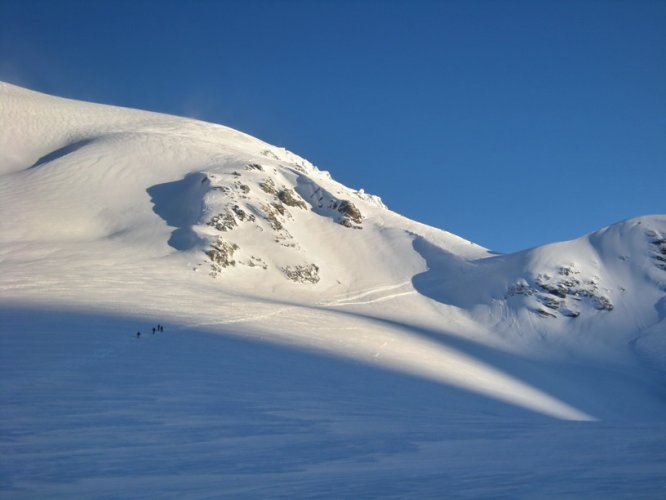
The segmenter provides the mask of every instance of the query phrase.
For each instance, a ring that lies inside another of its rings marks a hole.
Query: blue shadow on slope
[[[489,256],[471,261],[451,253],[420,236],[415,236],[412,245],[414,249],[426,262],[427,270],[412,276],[412,285],[418,293],[432,300],[445,304],[467,309],[478,304],[483,290],[488,290],[496,281],[497,269],[507,269],[507,265],[513,265],[508,259],[512,259],[515,254],[511,255],[498,254],[491,252]],[[518,273],[521,269],[508,267]]]
[[[373,321],[393,328],[397,328],[438,344],[449,350],[456,351],[504,374],[593,417],[604,420],[636,419],[635,408],[643,407],[640,419],[646,421],[655,420],[662,421],[666,416],[666,380],[663,373],[652,372],[646,377],[641,368],[624,367],[610,363],[606,365],[594,359],[587,360],[583,358],[573,359],[569,362],[533,358],[510,352],[450,333],[445,327],[434,329],[402,321],[375,316],[359,312],[336,310],[339,314]],[[534,412],[531,417],[549,419],[554,418]],[[509,404],[495,400],[499,408]],[[528,414],[533,411],[516,406]],[[314,308],[329,311],[327,307],[319,306]],[[590,401],[590,394],[597,396],[595,401]],[[487,406],[486,410],[493,414],[492,406]],[[622,394],[624,399],[620,398],[617,394]]]
[[[80,481],[98,479],[111,495],[117,477],[150,478],[186,474],[213,479],[218,475],[298,474],[310,467],[347,460],[360,462],[383,456],[408,456],[427,441],[488,435],[488,426],[461,429],[459,422],[478,415],[500,415],[512,420],[546,421],[528,411],[452,387],[346,359],[289,346],[242,338],[226,331],[199,329],[167,322],[164,333],[148,334],[152,326],[165,320],[158,317],[138,319],[127,316],[0,304],[0,364],[2,375],[2,405],[6,415],[30,415],[30,418],[0,418],[0,433],[6,437],[0,469],[2,491],[34,497],[50,496],[44,492],[68,485],[72,494]],[[168,489],[174,484],[163,485],[160,496],[186,496],[192,483],[184,481],[178,495]],[[214,483],[217,488],[224,486],[223,478]],[[144,333],[139,340],[134,334],[139,329]],[[506,419],[499,425],[505,433]]]
[[[210,330],[166,323],[165,333],[135,337],[137,327],[145,332],[164,318],[144,318],[140,326],[136,317],[0,303],[0,363],[3,415],[0,424],[4,459],[0,464],[0,486],[4,493],[18,497],[91,496],[117,496],[119,478],[132,479],[122,486],[123,496],[140,496],[148,487],[154,496],[182,497],[230,492],[230,496],[269,497],[282,490],[302,497],[319,496],[323,490],[339,497],[418,496],[435,498],[450,490],[473,498],[481,492],[502,492],[510,496],[539,496],[545,483],[557,497],[575,491],[562,477],[579,478],[578,491],[619,493],[651,497],[666,486],[664,476],[654,473],[662,463],[664,435],[659,426],[640,428],[631,437],[647,435],[640,447],[628,438],[616,445],[616,425],[606,426],[609,432],[589,434],[601,426],[557,421],[465,390],[322,353],[243,338],[233,333],[237,325]],[[405,323],[383,320],[463,351],[534,384],[547,387],[548,377],[530,361],[458,338]],[[607,462],[626,444],[631,444],[632,463],[650,465],[630,469],[631,476],[617,476],[621,462]],[[433,458],[427,447],[437,442],[436,467],[426,466]],[[591,464],[601,465],[600,477],[590,481]],[[429,459],[411,466],[415,457]]]
[[[35,168],[63,157],[79,150],[83,148],[89,144],[94,141],[91,139],[83,139],[60,148],[38,159],[30,168]]]
[[[196,234],[192,228],[200,219],[203,207],[202,197],[205,191],[204,184],[206,177],[200,173],[190,173],[181,180],[155,185],[146,190],[149,195],[154,206],[153,211],[165,221],[168,226],[176,228],[167,243],[176,250],[184,251],[190,250],[204,241]]]
[[[413,239],[412,245],[414,249],[426,262],[427,270],[412,277],[412,284],[415,290],[422,295],[438,302],[451,305],[463,305],[456,303],[457,295],[446,293],[447,283],[443,280],[455,280],[456,276],[453,275],[453,271],[457,268],[463,265],[462,261],[454,255],[449,253],[428,241],[422,237],[418,236]]]

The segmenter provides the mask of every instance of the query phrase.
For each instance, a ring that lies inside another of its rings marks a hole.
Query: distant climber
[[[137,331],[137,335],[136,333],[137,338],[140,338],[141,333],[139,332],[141,331]]]
[[[156,329],[154,326],[152,329],[152,334],[154,335],[156,331]]]

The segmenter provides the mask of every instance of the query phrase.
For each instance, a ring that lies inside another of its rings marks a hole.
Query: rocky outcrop
[[[236,181],[235,186],[243,195],[245,195],[249,194],[250,190],[250,187],[247,185]]]
[[[261,204],[261,210],[263,211],[265,219],[268,221],[272,229],[276,231],[280,231],[284,229],[283,225],[279,218],[279,215],[284,215],[285,211],[284,207],[280,204]]]
[[[206,224],[215,231],[204,231],[204,236],[214,241],[206,253],[216,274],[228,266],[244,266],[263,269],[274,266],[281,271],[287,279],[301,283],[316,283],[320,281],[318,265],[310,264],[283,267],[283,263],[303,259],[301,247],[296,237],[290,232],[295,221],[296,209],[315,216],[323,216],[347,228],[362,229],[363,216],[357,204],[362,205],[373,198],[361,191],[356,191],[333,187],[333,191],[326,190],[319,182],[322,176],[331,179],[310,164],[284,150],[276,149],[262,152],[264,159],[258,158],[237,164],[225,171],[218,171],[216,167],[211,167],[211,171],[202,173],[209,186],[209,190],[204,197],[204,206],[207,213],[214,214]],[[257,243],[258,257],[248,257],[252,241]],[[234,255],[234,241],[242,244],[244,250]],[[311,215],[298,214],[298,220]],[[227,237],[232,231],[234,238]]]
[[[211,275],[217,276],[222,269],[225,268],[236,265],[236,262],[233,258],[235,251],[239,249],[238,245],[224,241],[222,238],[218,237],[206,254],[212,262],[211,269],[212,267]]]
[[[650,243],[652,247],[651,257],[655,264],[657,268],[666,271],[666,239],[660,234],[654,231],[649,231],[647,234],[650,240]]]
[[[352,221],[358,224],[362,224],[362,215],[359,209],[351,202],[346,200],[342,200],[338,205],[337,210],[348,218]]]
[[[265,193],[275,195],[277,192],[273,179],[269,177],[268,177],[263,180],[263,181],[259,183],[259,186]]]
[[[257,267],[265,270],[268,269],[266,262],[262,259],[253,255],[249,258],[243,261],[239,262],[239,264],[247,266],[253,268]]]
[[[295,282],[302,283],[310,283],[314,284],[320,281],[319,272],[319,267],[314,264],[305,265],[287,266],[281,269],[289,279]]]
[[[232,230],[238,225],[233,213],[229,211],[225,211],[214,216],[211,219],[207,224],[207,225],[212,227],[219,231],[223,231],[224,232]]]
[[[557,317],[558,314],[566,317],[575,318],[581,314],[581,306],[585,303],[600,311],[612,311],[614,307],[609,298],[600,291],[597,277],[584,280],[579,279],[580,272],[573,266],[560,266],[556,277],[546,273],[537,275],[534,280],[521,279],[509,287],[506,297],[520,295],[533,297],[539,305],[532,311],[544,317]]]
[[[243,221],[252,222],[256,221],[255,215],[249,213],[244,210],[238,205],[234,205],[231,209],[240,222],[245,222]]]
[[[351,201],[345,200],[337,200],[331,203],[331,208],[344,216],[338,221],[342,225],[350,228],[361,229],[363,217],[360,211]]]
[[[293,190],[289,189],[282,189],[277,195],[278,199],[285,205],[292,207],[296,207],[306,209],[306,205],[304,201],[299,198]]]

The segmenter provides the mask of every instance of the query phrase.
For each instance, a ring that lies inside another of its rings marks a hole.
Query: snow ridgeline
[[[62,301],[63,307],[93,307],[150,314],[186,325],[188,320],[210,325],[235,324],[243,335],[260,335],[387,367],[559,418],[588,419],[595,414],[568,404],[475,357],[475,347],[455,349],[454,338],[537,359],[612,361],[640,366],[649,357],[650,366],[660,366],[664,344],[666,273],[663,263],[666,216],[658,215],[624,221],[581,238],[501,256],[450,233],[411,221],[387,209],[378,198],[347,188],[297,155],[226,127],[183,118],[50,97],[5,84],[0,87],[0,210],[13,216],[1,218],[3,293],[22,304]],[[276,320],[283,314],[290,316],[281,323]]]
[[[649,315],[648,325],[660,319],[648,313],[663,296],[663,217],[645,218],[644,232],[622,230],[638,222],[626,222],[584,238],[500,257],[453,235],[409,221],[387,210],[378,197],[344,187],[302,157],[226,127],[172,116],[56,98],[1,83],[0,117],[6,125],[0,146],[0,166],[5,174],[3,197],[18,217],[1,223],[5,238],[51,241],[88,241],[114,237],[149,254],[167,250],[188,255],[194,269],[203,269],[234,287],[239,281],[261,282],[272,289],[280,280],[319,286],[323,291],[341,285],[356,288],[355,282],[401,282],[414,278],[415,288],[430,299],[468,311],[478,320],[491,325],[521,321],[525,312],[543,319],[572,320],[584,316],[609,315],[619,305],[628,306],[633,316]],[[652,255],[649,273],[635,261],[639,255]]]

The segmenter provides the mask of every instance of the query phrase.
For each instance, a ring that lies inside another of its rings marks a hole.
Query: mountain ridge
[[[0,220],[2,293],[7,302],[139,314],[191,325],[214,325],[226,332],[303,346],[454,385],[558,418],[587,420],[598,417],[542,392],[453,347],[459,342],[476,354],[475,344],[524,356],[536,363],[544,359],[558,362],[604,364],[650,377],[645,370],[665,371],[666,285],[665,253],[666,215],[632,218],[566,242],[555,243],[510,254],[497,254],[448,232],[411,221],[387,209],[378,197],[344,186],[300,156],[228,128],[191,119],[57,98],[1,83],[0,92],[0,146],[0,210],[11,215]],[[616,407],[605,394],[593,398],[602,417]]]

